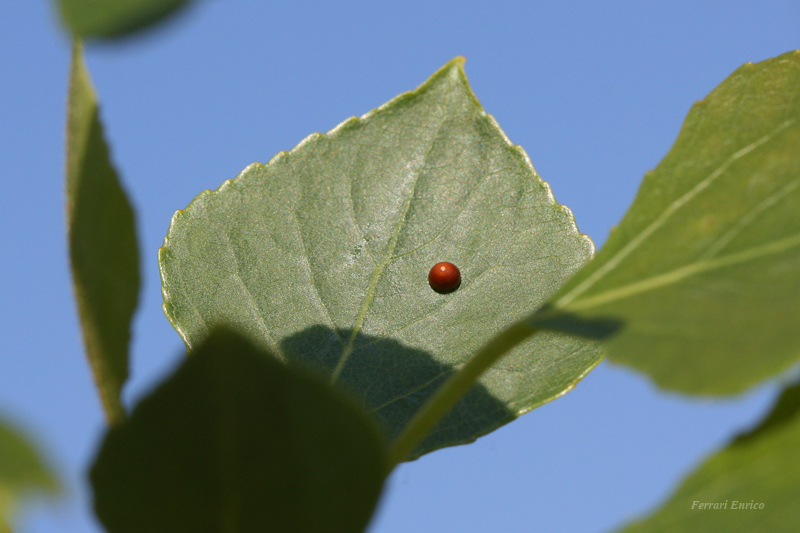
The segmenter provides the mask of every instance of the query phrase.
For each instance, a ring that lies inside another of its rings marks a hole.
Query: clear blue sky
[[[691,104],[704,96],[738,66],[800,48],[800,4],[794,1],[550,2],[309,2],[203,2],[158,30],[122,44],[88,47],[87,60],[98,91],[112,155],[138,212],[144,286],[134,325],[132,379],[124,394],[130,405],[179,361],[182,343],[163,315],[156,255],[172,215],[203,189],[213,189],[255,160],[264,162],[316,131],[327,131],[349,116],[362,114],[406,90],[413,89],[453,56],[462,55],[475,93],[514,143],[521,144],[560,202],[572,208],[580,228],[600,245],[627,208],[645,171],[655,166],[669,148]],[[758,419],[775,395],[771,385],[734,400],[699,400],[659,391],[645,377],[604,362],[570,393],[470,445],[441,450],[399,468],[390,479],[370,532],[605,532],[656,505],[703,456]],[[0,339],[0,412],[18,422],[39,440],[69,487],[69,495],[59,504],[33,503],[22,517],[20,532],[100,532],[90,512],[90,496],[84,476],[102,430],[102,416],[82,350],[66,263],[63,169],[64,122],[69,45],[49,2],[0,0]]]

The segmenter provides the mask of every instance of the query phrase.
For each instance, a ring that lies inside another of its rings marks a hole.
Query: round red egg
[[[453,263],[447,262],[439,262],[432,267],[428,275],[428,280],[432,288],[438,291],[445,292],[454,290],[459,286],[461,279],[460,270]]]

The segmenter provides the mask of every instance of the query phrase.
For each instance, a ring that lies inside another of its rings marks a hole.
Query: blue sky
[[[213,189],[255,160],[264,162],[316,131],[327,131],[348,117],[362,114],[420,83],[455,55],[463,55],[474,92],[514,143],[522,145],[560,203],[572,208],[580,229],[601,246],[611,227],[621,219],[645,171],[654,167],[669,149],[691,104],[705,95],[741,64],[800,48],[800,5],[791,1],[740,2],[406,2],[389,4],[341,1],[325,5],[301,0],[281,3],[202,1],[169,24],[124,43],[87,46],[87,61],[95,83],[114,160],[137,209],[144,285],[134,327],[131,380],[124,395],[131,405],[179,361],[182,343],[162,314],[156,254],[173,214],[203,189]],[[766,385],[740,398],[721,400],[690,398],[657,390],[646,377],[604,362],[571,392],[470,445],[441,450],[399,468],[390,479],[370,532],[607,531],[658,504],[692,466],[738,431],[757,421],[774,397],[774,385]],[[68,494],[60,503],[34,502],[21,517],[19,532],[101,531],[90,512],[90,494],[84,479],[104,422],[83,353],[69,280],[64,223],[63,147],[69,40],[58,25],[50,2],[0,0],[0,301],[0,411],[36,437],[67,484]]]

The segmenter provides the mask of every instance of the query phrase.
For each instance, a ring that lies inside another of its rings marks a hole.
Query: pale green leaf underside
[[[570,210],[556,203],[549,188],[534,171],[521,148],[513,146],[471,93],[459,58],[446,65],[416,91],[402,95],[360,119],[351,118],[326,135],[313,134],[292,151],[279,154],[266,165],[254,164],[213,192],[204,192],[174,218],[160,255],[165,312],[190,348],[202,340],[214,323],[236,324],[285,360],[313,366],[357,394],[394,437],[442,381],[495,334],[537,308],[592,255],[592,243],[578,232]],[[474,439],[568,389],[600,360],[595,344],[547,331],[507,355],[442,422],[418,452]],[[428,270],[438,261],[453,261],[462,271],[462,284],[454,293],[439,294],[427,282]]]
[[[58,489],[58,482],[32,443],[15,429],[0,419],[0,532],[4,522],[12,522],[13,513],[23,498],[35,492],[55,493]]]
[[[127,35],[146,28],[160,21],[188,4],[191,0],[59,0],[59,6],[64,22],[76,37],[87,38],[113,38]]]
[[[716,531],[749,533],[754,531],[793,532],[800,530],[800,515],[797,511],[797,503],[800,498],[800,462],[797,457],[800,446],[800,384],[786,389],[773,410],[760,426],[750,433],[740,436],[724,449],[703,462],[698,469],[685,479],[670,500],[651,516],[626,528],[624,533],[648,533],[681,531],[686,533]],[[763,509],[738,508],[751,503],[763,504]],[[716,507],[700,508],[700,504],[721,504]]]
[[[554,307],[576,312],[579,316],[616,318],[626,325],[621,332],[605,344],[609,358],[646,372],[661,386],[688,392],[717,394],[738,392],[789,367],[800,356],[800,340],[795,323],[800,311],[800,88],[800,53],[792,52],[770,60],[742,66],[707,97],[693,106],[671,151],[653,172],[648,173],[630,210],[595,259],[565,285],[554,299]]]

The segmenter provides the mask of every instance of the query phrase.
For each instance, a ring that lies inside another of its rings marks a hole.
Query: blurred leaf
[[[133,211],[110,160],[99,117],[96,98],[84,63],[80,44],[76,44],[73,49],[68,108],[67,141],[67,210],[70,256],[75,294],[87,353],[106,413],[110,421],[118,420],[124,413],[119,397],[121,389],[128,375],[128,348],[131,318],[136,307],[139,286],[138,255]]]
[[[63,21],[70,30],[76,37],[87,38],[111,38],[124,36],[146,28],[173,14],[188,4],[190,0],[58,0]]]
[[[727,447],[708,459],[684,481],[669,501],[646,520],[634,523],[623,531],[627,533],[686,532],[724,531],[728,533],[761,531],[794,533],[800,530],[800,515],[797,503],[800,499],[800,383],[785,390],[768,417],[754,430],[738,437]],[[701,503],[727,503],[726,508],[700,508]],[[763,508],[755,509],[739,507],[750,503],[763,504]]]
[[[384,443],[374,424],[360,409],[316,377],[280,364],[235,333],[217,330],[174,373],[136,407],[129,419],[109,430],[90,474],[95,496],[95,510],[109,532],[284,531],[288,532],[363,531],[378,499],[386,470]]]
[[[19,432],[0,419],[0,531],[10,530],[6,522],[11,522],[13,514],[21,499],[35,492],[56,493],[59,488],[57,480],[31,442]]]
[[[405,93],[361,118],[351,118],[327,134],[312,134],[292,151],[280,153],[267,164],[254,164],[214,192],[202,192],[185,210],[176,212],[159,257],[166,314],[189,347],[197,346],[216,322],[235,324],[283,360],[313,367],[353,392],[374,412],[393,439],[439,386],[494,335],[544,303],[564,281],[591,257],[592,242],[577,231],[571,211],[556,203],[548,185],[536,174],[523,150],[511,144],[471,92],[459,57],[446,65],[416,91]],[[601,359],[596,343],[547,331],[516,348],[500,361],[441,423],[415,455],[447,445],[469,442],[567,390]],[[446,295],[428,286],[428,270],[439,261],[455,262],[463,274],[460,288]]]
[[[733,394],[788,368],[800,355],[800,339],[795,322],[800,312],[800,92],[800,52],[792,52],[764,62],[742,66],[707,97],[694,105],[673,148],[655,170],[647,174],[629,211],[596,258],[558,291],[552,306],[585,318],[617,319],[626,326],[605,344],[609,358],[646,372],[662,387],[703,394]]]

